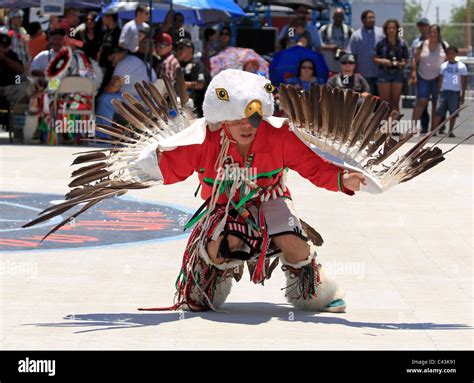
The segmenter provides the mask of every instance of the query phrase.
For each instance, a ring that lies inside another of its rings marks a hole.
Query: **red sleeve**
[[[339,179],[342,169],[339,167],[323,159],[314,152],[304,143],[285,125],[279,129],[284,129],[283,134],[282,150],[283,154],[284,165],[289,168],[297,172],[303,177],[307,179],[315,185],[331,191],[340,191],[352,196],[354,192],[342,186],[342,179]],[[342,191],[339,187],[339,180],[341,185]]]
[[[202,145],[189,145],[178,147],[170,151],[162,151],[159,161],[159,167],[163,176],[164,184],[171,184],[183,181],[188,178],[192,173],[198,169],[199,163],[201,157]]]

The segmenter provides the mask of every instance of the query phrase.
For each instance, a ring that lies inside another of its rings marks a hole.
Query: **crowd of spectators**
[[[228,26],[202,28],[196,37],[196,28],[187,28],[183,13],[169,13],[160,25],[149,25],[150,9],[144,5],[138,5],[133,19],[122,25],[117,14],[104,14],[99,17],[95,11],[87,12],[82,24],[79,10],[71,8],[66,10],[63,18],[51,16],[48,29],[43,31],[39,22],[30,23],[25,30],[22,10],[11,11],[5,24],[0,29],[0,95],[12,105],[27,102],[55,90],[48,82],[54,75],[90,77],[97,84],[96,107],[97,120],[108,125],[114,118],[114,109],[110,100],[122,97],[122,92],[127,92],[138,98],[133,83],[144,80],[154,82],[166,75],[174,82],[177,69],[181,68],[185,78],[185,83],[197,115],[202,117],[202,104],[206,88],[211,78],[211,59],[232,46],[232,30]],[[327,85],[333,88],[349,89],[360,93],[362,97],[372,94],[389,103],[392,109],[398,110],[404,82],[416,86],[416,101],[412,118],[422,122],[422,132],[428,132],[427,104],[432,102],[431,123],[432,129],[448,111],[452,113],[464,101],[467,73],[465,65],[455,60],[458,50],[443,40],[438,25],[431,25],[427,19],[420,19],[417,24],[420,34],[412,43],[404,41],[402,27],[397,19],[386,19],[379,28],[376,24],[376,14],[368,9],[361,14],[362,27],[354,31],[345,21],[345,12],[341,7],[334,10],[331,22],[319,28],[312,22],[309,11],[304,5],[295,8],[295,17],[279,31],[277,51],[299,46],[322,55],[329,71]],[[302,58],[293,77],[284,80],[300,89],[309,90],[312,83],[324,83],[318,75],[318,64],[311,58]],[[259,73],[259,63],[254,59],[242,63],[243,70]],[[67,57],[67,50],[72,57],[71,63],[62,74],[62,61],[56,57],[60,52]]]

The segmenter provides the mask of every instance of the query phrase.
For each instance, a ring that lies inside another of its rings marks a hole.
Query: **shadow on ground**
[[[414,323],[404,322],[364,322],[352,321],[344,318],[344,314],[319,313],[299,311],[295,310],[289,305],[258,302],[251,303],[227,303],[221,307],[223,312],[204,312],[200,313],[177,311],[122,313],[96,313],[68,315],[64,317],[64,321],[57,323],[44,323],[24,324],[24,326],[75,328],[79,329],[75,334],[98,331],[156,326],[176,321],[197,318],[221,323],[242,324],[251,326],[265,323],[276,317],[282,321],[309,323],[324,325],[331,325],[360,328],[387,330],[466,330],[474,328],[464,324],[457,324],[445,323],[441,324],[429,322]]]

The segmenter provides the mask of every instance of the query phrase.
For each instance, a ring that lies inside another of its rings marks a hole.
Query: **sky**
[[[433,23],[437,22],[436,15],[436,7],[439,7],[439,19],[440,23],[449,21],[453,5],[457,6],[466,4],[466,0],[419,0],[419,1],[423,7],[424,16],[428,18],[432,24]]]

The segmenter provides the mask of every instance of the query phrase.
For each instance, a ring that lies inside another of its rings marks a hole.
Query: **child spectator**
[[[459,61],[456,61],[456,57],[459,52],[457,47],[451,46],[446,49],[447,60],[440,66],[440,76],[438,80],[438,86],[441,91],[436,110],[434,126],[437,126],[445,116],[448,110],[451,116],[465,101],[465,94],[467,86],[467,68],[465,64]],[[456,117],[453,117],[450,121],[449,137],[455,137],[453,130],[455,125]],[[442,135],[444,132],[444,126],[440,131]]]

